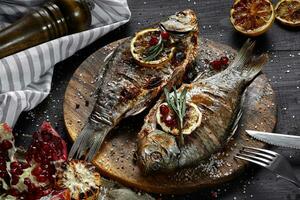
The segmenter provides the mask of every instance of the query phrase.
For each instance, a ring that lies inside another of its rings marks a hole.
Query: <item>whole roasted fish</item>
[[[225,144],[226,139],[230,136],[230,131],[228,131],[233,123],[239,106],[242,95],[246,87],[261,70],[263,65],[267,62],[268,57],[263,55],[256,59],[252,59],[249,65],[245,64],[250,60],[253,51],[254,43],[247,41],[244,45],[231,65],[225,70],[211,77],[188,84],[184,84],[179,88],[178,93],[182,93],[186,90],[186,100],[187,104],[195,105],[192,109],[197,110],[199,118],[189,125],[191,128],[194,124],[198,124],[188,135],[184,135],[184,145],[180,145],[178,136],[166,131],[159,121],[161,115],[157,115],[165,100],[161,99],[150,111],[146,118],[143,126],[141,130],[138,134],[138,162],[145,173],[149,173],[159,171],[171,171],[180,168],[193,165],[198,164]],[[186,123],[194,118],[195,112],[184,118]]]
[[[139,113],[149,106],[161,93],[163,87],[170,87],[175,84],[181,83],[184,74],[188,66],[194,59],[197,53],[198,43],[198,27],[196,15],[192,10],[185,10],[171,16],[165,21],[161,22],[157,26],[168,32],[174,42],[175,51],[173,57],[161,66],[157,67],[145,67],[138,64],[134,59],[131,53],[130,47],[131,43],[131,38],[127,39],[121,44],[116,49],[107,61],[106,65],[101,68],[97,91],[97,100],[90,116],[86,124],[73,145],[69,155],[69,159],[74,157],[80,158],[87,152],[86,160],[91,160],[99,149],[104,139],[107,135],[122,119]]]

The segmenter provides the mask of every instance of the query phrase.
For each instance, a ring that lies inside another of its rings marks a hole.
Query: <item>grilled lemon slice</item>
[[[274,9],[272,3],[268,0],[236,0],[233,5],[230,12],[230,20],[236,30],[245,35],[250,36],[258,36],[264,33],[271,27],[273,23],[275,18]]]
[[[168,39],[163,39],[161,35],[162,31],[158,28],[153,28],[149,29],[146,29],[136,33],[135,37],[131,40],[130,50],[133,57],[139,65],[143,66],[144,67],[159,67],[163,66],[163,64],[167,62],[172,58],[174,53],[175,47],[172,46],[173,40],[171,37],[166,38]],[[162,47],[160,46],[158,47],[156,51],[152,52],[152,56],[149,56],[151,48],[152,46],[152,51],[154,46],[158,44],[158,43],[162,43]]]
[[[300,0],[280,0],[282,1],[278,2],[275,8],[275,11],[276,19],[279,20],[282,24],[293,27],[297,27],[300,26]]]
[[[180,134],[179,131],[178,125],[176,120],[176,116],[174,112],[172,110],[167,104],[168,103],[162,103],[159,107],[156,113],[156,118],[158,123],[162,129],[164,131],[172,134],[177,136]],[[182,131],[182,133],[186,135],[190,134],[199,126],[200,126],[202,118],[202,114],[199,110],[196,104],[188,102],[186,104],[186,113],[184,119],[184,123]]]

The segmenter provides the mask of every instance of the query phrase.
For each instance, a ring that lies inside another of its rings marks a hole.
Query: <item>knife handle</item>
[[[85,30],[91,25],[91,14],[88,2],[84,0],[53,0],[43,5],[39,10],[33,10],[22,18],[0,32],[0,58],[13,54],[28,48],[65,35]]]

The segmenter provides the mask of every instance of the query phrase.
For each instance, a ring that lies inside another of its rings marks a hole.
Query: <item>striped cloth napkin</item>
[[[92,14],[92,26],[89,30],[59,38],[39,45],[1,59],[0,60],[0,122],[6,122],[12,126],[15,124],[21,112],[31,110],[44,100],[50,92],[54,65],[59,62],[73,55],[73,54],[112,30],[129,21],[131,14],[127,4],[127,0],[93,0],[95,4]],[[46,0],[0,0],[0,30],[12,23],[17,19],[23,16],[29,9],[37,7],[44,3]]]

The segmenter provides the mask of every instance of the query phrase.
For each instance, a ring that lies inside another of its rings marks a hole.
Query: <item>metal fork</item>
[[[298,187],[299,189],[300,187],[300,183],[299,179],[295,176],[294,172],[290,164],[287,159],[283,156],[273,151],[252,147],[247,146],[243,146],[241,150],[235,155],[235,159],[236,158],[248,161],[259,165],[266,168],[280,177],[292,183]]]

